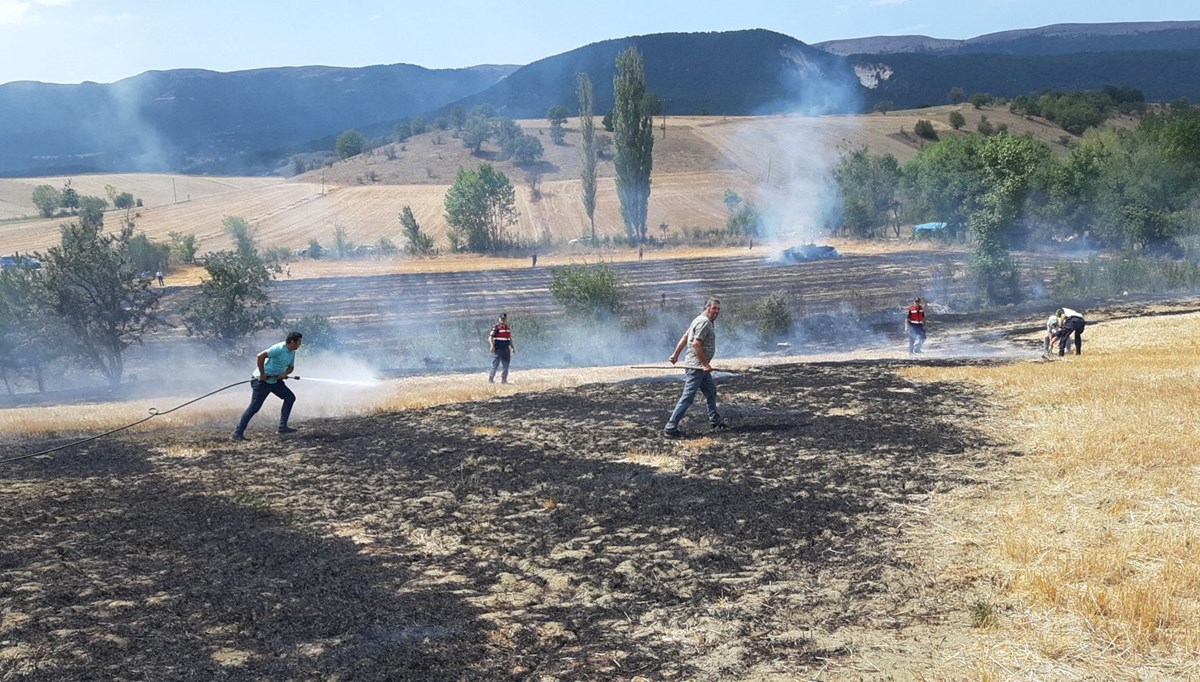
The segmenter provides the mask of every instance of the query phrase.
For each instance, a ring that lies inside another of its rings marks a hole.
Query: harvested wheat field
[[[995,358],[962,358],[937,348],[918,361],[878,353],[737,364],[718,380],[729,431],[707,433],[701,406],[692,407],[680,442],[657,434],[679,391],[676,382],[616,372],[593,383],[542,378],[538,390],[456,391],[454,381],[408,384],[364,414],[302,421],[300,433],[282,438],[268,432],[271,405],[257,419],[249,443],[230,443],[220,426],[178,424],[96,440],[68,451],[6,464],[0,472],[0,677],[14,680],[227,678],[231,679],[532,680],[1184,679],[1197,676],[1198,572],[1195,343],[1163,345],[1144,333],[1148,316],[1168,339],[1195,339],[1200,326],[1196,300],[1160,309],[1130,305],[1090,311],[1083,356],[1041,361],[1036,325],[970,318],[964,335],[989,325],[1007,337],[1008,351]],[[26,454],[57,443],[28,441],[10,449]]]
[[[508,229],[509,237],[519,243],[565,242],[592,233],[580,196],[578,121],[569,121],[564,145],[544,141],[545,158],[530,169],[496,159],[496,151],[486,147],[475,157],[448,131],[431,131],[292,178],[218,178],[148,174],[87,175],[69,178],[0,179],[0,254],[44,250],[58,242],[58,225],[71,217],[39,219],[30,194],[38,183],[59,187],[69,179],[80,194],[105,197],[107,185],[145,200],[133,213],[137,228],[154,241],[166,242],[171,232],[197,235],[202,252],[231,248],[232,240],[221,230],[224,216],[240,216],[256,227],[260,246],[301,249],[314,239],[329,247],[339,226],[355,244],[375,244],[381,236],[403,245],[398,214],[409,205],[422,229],[444,247],[449,228],[445,220],[444,198],[458,170],[491,162],[508,175],[516,190],[517,223]],[[864,147],[875,153],[890,153],[903,162],[915,156],[926,142],[911,132],[918,119],[930,119],[941,135],[958,134],[945,122],[956,107],[973,127],[980,116],[1009,125],[1013,134],[1028,133],[1061,149],[1061,130],[1046,123],[1015,116],[1002,107],[977,110],[965,105],[857,116],[669,117],[666,136],[656,135],[651,195],[648,210],[648,233],[656,239],[679,242],[695,228],[723,227],[728,211],[722,200],[726,189],[771,210],[772,232],[797,240],[816,233],[820,189],[841,153]],[[596,236],[620,239],[625,234],[615,189],[613,160],[607,157],[599,163],[595,218]],[[545,120],[520,121],[528,134],[544,134]],[[111,211],[107,219],[111,227],[125,217],[124,211]]]

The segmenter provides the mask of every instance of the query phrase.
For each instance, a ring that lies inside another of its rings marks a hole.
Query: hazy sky
[[[147,71],[190,67],[226,71],[264,67],[310,65],[356,66],[404,62],[437,69],[489,63],[525,64],[594,42],[637,34],[767,28],[808,43],[874,35],[922,34],[940,38],[967,38],[991,32],[1061,23],[1186,20],[1200,19],[1195,1],[1171,0],[887,0],[593,0],[520,0],[513,2],[470,0],[11,0],[0,0],[0,84],[21,79],[74,84],[85,80],[111,82]]]

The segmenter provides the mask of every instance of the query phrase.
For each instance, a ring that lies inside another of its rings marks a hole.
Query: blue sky
[[[436,69],[488,63],[524,64],[593,42],[636,34],[768,28],[808,43],[874,35],[922,34],[940,38],[967,38],[991,32],[1059,23],[1188,20],[1200,19],[1194,0],[984,0],[829,0],[823,3],[806,0],[597,0],[521,0],[517,2],[470,0],[169,0],[0,0],[0,84],[20,79],[73,84],[83,81],[111,82],[152,69],[201,68],[222,71],[317,64],[347,66],[405,62]]]

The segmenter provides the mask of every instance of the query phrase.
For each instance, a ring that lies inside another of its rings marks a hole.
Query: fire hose
[[[166,411],[160,411],[154,407],[149,408],[149,415],[132,423],[89,437],[52,448],[33,453],[5,459],[0,459],[0,464],[5,464],[55,452],[105,437],[143,423],[156,417],[172,413],[184,407],[216,394],[237,386],[249,383],[252,379],[237,382],[227,385],[176,406]],[[299,376],[284,377],[284,379],[300,380]]]

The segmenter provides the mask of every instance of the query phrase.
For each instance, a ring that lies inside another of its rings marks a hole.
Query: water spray
[[[371,387],[379,386],[381,382],[375,381],[361,381],[345,380],[309,377],[305,381],[311,381],[344,385]],[[293,376],[288,379],[300,380],[300,376]]]

